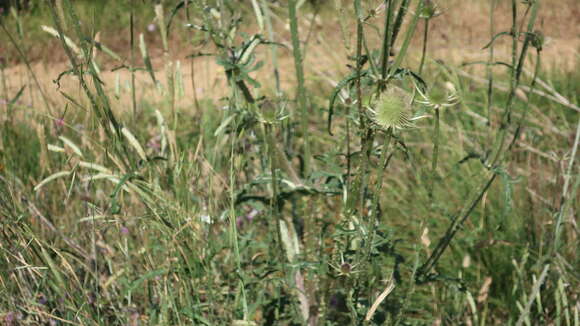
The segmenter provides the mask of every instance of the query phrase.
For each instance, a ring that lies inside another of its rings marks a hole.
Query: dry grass
[[[229,68],[230,84],[214,57],[200,57],[191,62],[184,57],[192,52],[235,53],[243,37],[221,49],[193,47],[185,38],[192,31],[174,31],[168,55],[164,55],[156,32],[147,32],[147,41],[160,88],[156,88],[147,72],[138,70],[133,90],[129,71],[99,54],[104,90],[91,107],[75,76],[64,75],[59,89],[52,81],[69,68],[54,39],[50,48],[26,46],[28,56],[42,58],[31,65],[53,108],[48,121],[39,95],[22,64],[6,68],[8,92],[1,97],[12,98],[22,85],[28,85],[16,106],[6,103],[0,134],[0,159],[7,176],[0,174],[0,215],[9,212],[0,241],[6,268],[0,268],[2,290],[0,320],[14,319],[13,312],[30,309],[29,321],[64,318],[68,321],[109,323],[190,324],[210,320],[204,324],[284,324],[273,319],[297,320],[309,315],[308,309],[342,326],[360,317],[424,319],[426,324],[490,324],[532,314],[548,323],[579,310],[565,303],[577,301],[577,277],[569,266],[576,262],[577,226],[571,222],[579,206],[573,201],[578,183],[566,195],[566,176],[578,170],[569,149],[579,144],[574,111],[553,101],[514,90],[506,104],[507,82],[516,69],[494,68],[494,86],[506,88],[488,95],[484,74],[481,83],[474,81],[482,65],[456,69],[475,78],[459,78],[434,64],[433,58],[457,67],[461,62],[487,60],[488,51],[480,49],[490,40],[487,1],[442,0],[444,14],[432,20],[427,65],[420,75],[430,87],[412,112],[428,117],[405,131],[379,131],[363,113],[362,86],[347,85],[351,95],[336,107],[332,137],[326,132],[327,105],[332,86],[353,72],[351,56],[361,59],[362,31],[349,30],[351,43],[346,45],[339,31],[339,18],[354,27],[353,12],[337,18],[331,2],[316,16],[303,11],[299,17],[309,108],[302,123],[297,120],[295,65],[290,39],[299,35],[286,24],[287,8],[276,8],[274,40],[287,46],[278,48],[283,96],[275,95],[269,46],[258,46],[257,58],[267,65],[251,75],[263,85],[250,90],[256,102],[241,97],[231,78],[239,72]],[[555,88],[577,106],[573,70],[578,48],[575,0],[545,1],[538,24],[552,40],[545,51],[544,62],[556,62],[554,78],[542,71],[538,89]],[[100,40],[126,58],[130,56],[127,28],[103,32]],[[560,258],[545,263],[546,248],[550,247],[555,218],[563,220]],[[369,20],[363,35],[372,50],[380,47],[380,31],[385,16]],[[418,68],[421,52],[421,24],[401,67]],[[509,3],[503,0],[494,15],[497,33],[510,28]],[[449,95],[446,89],[461,90],[458,101],[439,113],[432,103]],[[446,238],[445,230],[462,225],[445,255],[430,259]],[[176,67],[180,59],[184,93],[164,76],[168,66]],[[496,167],[495,133],[501,144],[513,138],[513,147]],[[496,59],[509,62],[506,39],[497,41]],[[501,128],[513,108],[512,128],[523,118],[522,132]],[[250,35],[257,32],[252,11],[241,26]],[[304,159],[311,138],[313,173],[308,173]],[[120,124],[118,136],[104,132],[116,119]],[[365,93],[381,79],[364,76]],[[109,101],[117,119],[101,116]],[[539,288],[543,307],[530,309]],[[354,0],[369,7],[380,0]],[[521,85],[530,85],[532,79],[524,73]],[[301,303],[290,310],[287,299]],[[22,243],[21,256],[11,254]],[[48,266],[37,272],[28,266]],[[237,64],[233,55],[226,64]],[[275,106],[285,109],[272,115]],[[176,106],[171,100],[176,88]]]

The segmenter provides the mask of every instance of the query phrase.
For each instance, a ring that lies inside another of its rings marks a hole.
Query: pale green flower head
[[[368,108],[371,113],[371,118],[376,125],[381,128],[386,130],[390,128],[395,129],[404,129],[412,126],[412,101],[412,97],[401,89],[397,87],[392,87],[370,101],[370,105]]]
[[[420,87],[416,87],[416,90],[419,94],[420,98],[416,100],[416,102],[424,105],[431,108],[440,109],[448,107],[452,107],[459,103],[459,96],[457,91],[455,87],[451,82],[448,81],[444,83],[445,92],[427,92],[423,91]]]

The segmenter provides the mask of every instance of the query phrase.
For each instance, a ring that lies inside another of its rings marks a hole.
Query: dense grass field
[[[117,1],[30,0],[20,6],[3,7],[0,20],[0,325],[547,325],[580,326],[579,198],[580,88],[580,8],[575,0],[430,1],[426,0],[273,0]]]

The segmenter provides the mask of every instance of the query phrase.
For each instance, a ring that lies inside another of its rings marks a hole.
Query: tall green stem
[[[366,262],[370,262],[370,257],[372,249],[372,243],[373,243],[379,216],[380,200],[383,183],[383,179],[384,173],[388,165],[389,160],[391,155],[389,155],[389,149],[393,133],[393,129],[389,128],[386,132],[384,137],[384,141],[380,160],[381,164],[379,167],[373,200],[372,210],[372,217],[369,222],[370,226],[369,237],[366,241],[367,242],[366,253]]]
[[[3,95],[5,103],[5,119],[6,123],[10,118],[11,120],[12,114],[8,111],[10,111],[10,105],[8,99],[9,98],[6,80],[6,75],[4,69],[4,62],[1,61],[2,60],[4,59],[0,58],[0,78],[2,79],[2,85]]]
[[[436,171],[438,163],[439,145],[440,121],[440,111],[439,107],[435,107],[435,124],[433,136],[433,152],[431,170],[431,175],[428,192],[430,198],[432,198],[434,189],[434,185],[437,173]]]
[[[234,135],[232,138],[230,156],[231,157],[230,164],[230,182],[229,186],[230,190],[230,204],[229,211],[230,233],[230,241],[233,248],[236,264],[236,273],[239,279],[239,286],[242,298],[243,320],[248,320],[249,314],[246,294],[245,289],[245,283],[241,263],[240,252],[238,242],[238,235],[235,205],[236,195],[234,190],[235,188],[235,177],[236,173],[234,165],[235,147],[236,136]]]
[[[372,134],[372,130],[367,125],[367,120],[363,105],[361,80],[362,62],[360,59],[362,55],[363,41],[363,20],[360,0],[354,2],[357,21],[357,35],[356,58],[357,65],[356,68],[357,78],[355,83],[357,103],[359,118],[359,128],[361,136],[362,150],[360,161],[358,177],[355,179],[355,183],[353,187],[353,196],[349,198],[349,202],[347,205],[347,209],[352,213],[356,206],[360,205],[359,212],[362,213],[364,204],[364,194],[365,184],[371,145],[370,138]]]
[[[488,130],[487,134],[488,142],[489,144],[491,137],[491,108],[493,100],[493,73],[492,64],[494,61],[494,42],[492,42],[489,47],[489,56],[488,60],[487,73],[488,85],[486,102],[487,122]],[[495,36],[495,31],[494,12],[496,5],[497,0],[491,0],[490,9],[490,21],[489,19],[490,27],[490,40]]]
[[[384,83],[385,83],[387,74],[388,59],[390,54],[391,40],[391,22],[393,14],[392,5],[393,0],[387,0],[386,7],[385,18],[385,22],[383,36],[383,40],[381,62],[381,76]],[[381,89],[385,87],[385,84],[379,86]]]
[[[131,0],[130,7],[131,5],[130,16],[130,57],[131,65],[130,69],[131,75],[131,93],[132,107],[133,119],[136,119],[137,111],[136,95],[135,74],[135,53],[134,30],[134,18],[135,14],[134,5],[134,0]]]
[[[430,20],[431,19],[427,18],[425,19],[424,28],[423,41],[422,54],[419,69],[419,75],[421,75],[423,70],[425,60],[426,56],[428,39],[429,24]]]
[[[407,50],[413,37],[418,21],[420,17],[420,13],[423,9],[425,0],[420,0],[416,7],[415,12],[412,19],[409,23],[407,29],[405,37],[393,63],[389,66],[389,73],[391,74],[397,70],[401,66],[402,62],[406,55]],[[397,28],[397,26],[394,27]]]
[[[310,169],[310,153],[309,130],[308,125],[309,121],[308,116],[309,112],[308,112],[304,82],[303,60],[301,52],[298,28],[298,24],[296,4],[296,0],[289,0],[289,9],[290,27],[296,76],[298,84],[297,97],[298,105],[301,111],[301,115],[302,131],[304,143],[303,159],[304,163],[304,174],[308,176]]]
[[[530,17],[528,23],[527,33],[518,60],[518,39],[520,32],[517,28],[517,7],[516,0],[512,0],[512,27],[511,31],[512,37],[512,64],[510,90],[508,97],[499,132],[496,139],[490,161],[490,166],[495,166],[499,161],[502,155],[507,135],[508,128],[511,123],[511,113],[515,96],[515,93],[519,84],[520,77],[522,72],[530,41],[530,36],[533,31],[533,27],[536,19],[539,0],[531,3],[532,8]]]
[[[391,43],[390,45],[392,49],[397,38],[405,16],[406,16],[410,2],[410,0],[403,0],[400,6],[398,11],[397,16],[393,25],[392,32]]]
[[[282,93],[280,85],[280,81],[278,61],[278,51],[276,46],[272,46],[270,51],[271,53],[271,57],[273,69],[275,79],[276,93],[279,97]],[[262,0],[261,5],[269,40],[274,42],[275,36],[272,24],[270,9],[266,0]]]

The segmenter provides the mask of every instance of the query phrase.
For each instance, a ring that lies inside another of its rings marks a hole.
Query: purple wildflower
[[[42,305],[46,305],[48,302],[47,298],[42,294],[40,294],[38,299],[38,303]]]
[[[95,303],[96,299],[95,295],[92,293],[90,293],[86,295],[87,300],[88,304],[93,305]]]
[[[13,321],[14,323],[16,319],[16,314],[13,312],[11,311],[6,314],[4,319],[7,325],[12,325]],[[2,9],[1,7],[0,9]]]
[[[160,137],[159,136],[155,136],[148,141],[147,146],[147,147],[157,151],[161,149]]]
[[[121,234],[125,236],[127,236],[129,233],[129,229],[127,227],[123,226],[120,229]]]
[[[60,132],[65,125],[64,118],[57,118],[59,119],[55,119],[54,122],[55,129]]]
[[[258,215],[259,211],[255,209],[252,209],[246,216],[247,221],[250,222]]]
[[[236,218],[236,224],[238,228],[242,228],[242,227],[244,224],[244,218],[241,216]]]

